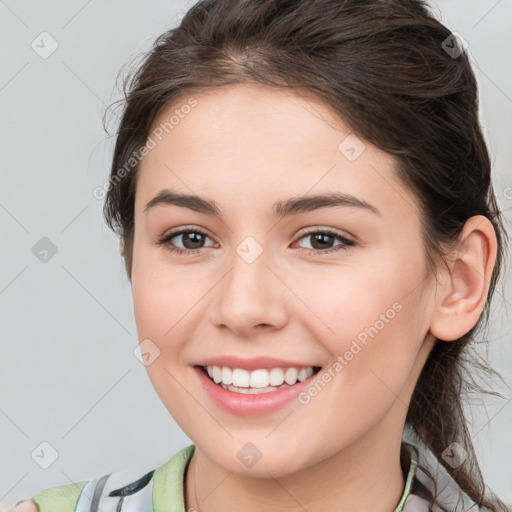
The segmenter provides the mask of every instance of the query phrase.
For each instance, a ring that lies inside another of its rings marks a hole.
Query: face
[[[416,198],[397,181],[391,156],[352,134],[349,128],[324,105],[314,98],[254,85],[236,85],[196,95],[192,108],[183,108],[189,97],[164,112],[155,120],[155,129],[176,110],[184,112],[142,160],[136,189],[132,284],[135,317],[140,341],[149,349],[147,372],[161,400],[186,434],[210,460],[229,471],[256,476],[281,476],[308,467],[342,451],[400,437],[410,396],[433,341],[428,329],[434,294],[421,243],[419,207]],[[225,389],[208,377],[202,366],[220,366],[212,375],[245,389],[285,380],[281,389],[258,388],[266,393],[242,393]],[[327,199],[307,200],[328,194]]]

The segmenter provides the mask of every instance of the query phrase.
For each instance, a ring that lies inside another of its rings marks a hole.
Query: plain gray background
[[[155,392],[143,366],[132,352],[138,344],[129,285],[115,236],[102,221],[102,203],[91,192],[108,180],[113,141],[104,134],[101,121],[106,106],[121,96],[114,85],[118,71],[138,53],[146,50],[160,33],[177,24],[192,2],[155,0],[142,2],[83,0],[45,2],[0,0],[1,73],[0,84],[2,179],[0,190],[1,251],[0,298],[1,310],[0,503],[5,507],[49,487],[90,479],[132,465],[139,476],[163,463],[191,442],[172,419]],[[481,117],[494,165],[494,185],[500,206],[505,212],[508,229],[512,236],[512,149],[509,124],[512,117],[512,57],[512,0],[440,0],[431,3],[445,24],[466,39],[480,86]],[[482,471],[488,485],[504,499],[512,503],[512,418],[511,391],[499,386],[506,400],[489,399],[487,409],[475,407],[472,431]],[[489,358],[510,384],[512,379],[511,306],[510,265],[505,270],[505,288],[498,286],[490,332]],[[48,58],[42,58],[30,45],[44,36],[46,51],[53,42],[41,32],[48,32],[59,46]],[[32,250],[46,236],[54,246],[43,263]],[[51,450],[43,442],[51,444],[59,456],[46,470],[39,465],[50,463]]]

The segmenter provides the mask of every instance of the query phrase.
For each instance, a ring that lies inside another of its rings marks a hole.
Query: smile
[[[292,367],[284,368],[276,367],[269,369],[258,369],[251,371],[239,368],[230,368],[226,366],[218,366],[214,365],[201,367],[207,374],[212,381],[224,389],[237,393],[254,394],[258,394],[265,393],[292,386],[298,382],[302,382],[315,373],[319,371],[320,367]]]
[[[222,354],[214,357],[210,357],[194,362],[193,368],[201,387],[209,401],[226,412],[238,416],[249,416],[273,413],[285,406],[292,406],[299,394],[311,385],[318,377],[322,368],[318,363],[314,365],[298,360],[294,361],[270,356],[261,356],[249,358],[243,358],[233,354]]]

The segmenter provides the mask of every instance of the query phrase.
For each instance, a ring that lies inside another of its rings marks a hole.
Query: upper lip
[[[241,358],[237,356],[224,355],[204,359],[195,363],[198,366],[225,366],[231,368],[238,368],[247,370],[268,369],[279,367],[285,368],[292,367],[300,368],[305,367],[318,367],[319,365],[294,361],[285,360],[271,357],[267,357]]]

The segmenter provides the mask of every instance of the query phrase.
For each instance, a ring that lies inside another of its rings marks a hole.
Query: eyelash
[[[337,252],[342,250],[346,250],[350,247],[355,246],[355,242],[328,228],[318,228],[305,233],[298,238],[297,241],[316,234],[325,234],[333,237],[343,243],[330,249],[322,250],[308,249],[304,249],[308,254],[321,255]],[[192,229],[183,229],[179,231],[170,233],[159,239],[156,243],[158,245],[162,245],[166,250],[176,254],[191,256],[201,252],[204,248],[189,250],[177,248],[170,244],[170,240],[180,235],[191,233],[197,233],[209,238],[208,234],[201,230],[196,228]]]

